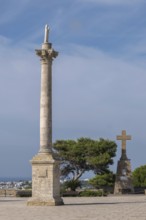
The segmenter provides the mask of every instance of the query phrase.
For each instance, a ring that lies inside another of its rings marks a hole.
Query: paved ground
[[[26,204],[27,198],[6,198],[0,197],[0,220],[146,220],[146,196],[143,195],[139,196],[130,196],[109,197],[85,198],[64,198],[65,206],[47,207],[27,207]]]

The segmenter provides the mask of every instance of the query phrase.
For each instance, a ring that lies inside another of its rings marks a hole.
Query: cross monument
[[[126,151],[126,142],[127,140],[131,140],[131,136],[130,135],[126,135],[126,130],[123,130],[122,133],[122,135],[118,135],[117,138],[117,140],[121,140],[122,147],[120,148],[122,149],[121,154],[120,160],[118,161],[117,168],[116,179],[115,181],[114,194],[122,194],[133,193],[134,191],[133,185],[132,182],[132,178],[131,165],[130,161],[127,156]]]

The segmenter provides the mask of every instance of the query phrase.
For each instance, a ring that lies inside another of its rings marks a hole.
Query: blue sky
[[[34,50],[41,48],[44,36],[44,27],[47,23],[50,27],[50,32],[49,39],[55,49],[59,52],[59,56],[53,61],[53,140],[62,139],[75,139],[81,137],[88,137],[96,139],[101,137],[116,140],[116,135],[120,134],[122,130],[127,130],[127,134],[132,135],[132,141],[128,141],[127,146],[127,153],[131,161],[133,169],[141,165],[146,163],[146,61],[146,2],[142,0],[60,0],[25,0],[21,1],[15,0],[1,0],[0,15],[0,101],[1,105],[0,112],[0,176],[31,176],[31,167],[29,160],[39,151],[39,109],[40,87],[40,62]],[[120,142],[118,141],[118,151],[113,168],[115,171],[117,161],[121,155]]]

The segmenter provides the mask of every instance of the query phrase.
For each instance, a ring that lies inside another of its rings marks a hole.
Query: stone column
[[[42,46],[42,50],[36,50],[36,54],[41,57],[41,88],[40,107],[40,153],[44,153],[51,152],[52,144],[52,60],[59,54],[51,48],[51,44],[47,43],[44,43]]]
[[[42,49],[36,50],[36,54],[41,58],[41,85],[40,108],[40,149],[37,155],[33,157],[32,162],[31,160],[32,166],[32,198],[28,200],[27,205],[62,205],[63,201],[60,196],[60,181],[59,162],[53,158],[52,147],[52,64],[53,58],[56,58],[58,54],[52,47],[51,43],[48,43],[48,27],[46,24],[45,29],[45,33],[44,42],[42,45]]]

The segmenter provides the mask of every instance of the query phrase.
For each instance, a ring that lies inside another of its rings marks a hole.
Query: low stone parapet
[[[0,189],[0,196],[7,197],[11,196],[14,197],[31,197],[32,193],[32,191],[30,190],[22,190],[8,189]]]

